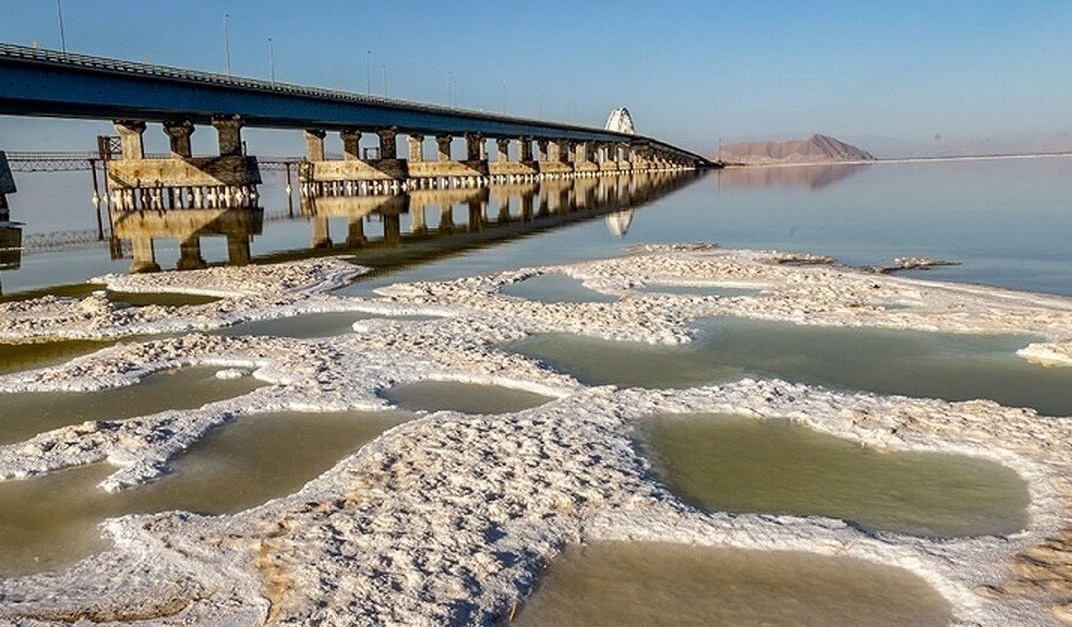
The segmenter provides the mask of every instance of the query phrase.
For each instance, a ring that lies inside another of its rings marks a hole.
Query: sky
[[[710,155],[721,139],[798,138],[817,132],[848,138],[872,137],[924,142],[944,137],[979,138],[1072,131],[1072,1],[921,1],[781,2],[544,0],[540,2],[310,0],[303,2],[268,0],[182,0],[137,2],[130,0],[61,0],[66,47],[68,51],[224,73],[229,49],[232,74],[268,78],[272,55],[278,81],[380,94],[403,98],[494,111],[602,126],[613,107],[628,106],[639,132]],[[91,150],[96,134],[110,132],[108,124],[0,117],[0,150]],[[0,42],[59,49],[61,44],[56,0],[0,0]],[[254,133],[263,154],[298,153],[302,147],[300,133]]]

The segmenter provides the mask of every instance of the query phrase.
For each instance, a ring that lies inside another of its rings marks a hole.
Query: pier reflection
[[[7,270],[17,270],[21,266],[22,248],[22,228],[17,223],[7,222],[0,222],[0,271]],[[0,295],[3,294],[2,282],[0,284]]]
[[[341,185],[315,196],[301,198],[301,213],[311,224],[311,247],[318,250],[358,255],[364,263],[367,256],[381,262],[387,256],[403,257],[411,261],[414,256],[464,248],[478,242],[508,238],[578,220],[607,217],[608,231],[618,236],[623,235],[636,208],[667,194],[696,179],[695,173],[661,172],[660,173],[564,178],[495,183],[485,186],[452,186],[415,188],[392,195],[359,193],[356,188]],[[345,230],[332,231],[332,222],[345,221]]]
[[[131,210],[120,204],[110,209],[114,235],[113,258],[131,256],[131,273],[160,271],[155,248],[161,239],[179,240],[179,257],[174,267],[179,270],[204,268],[207,264],[201,252],[202,237],[227,237],[227,265],[277,261],[329,254],[348,254],[372,266],[412,263],[439,255],[572,222],[606,216],[609,231],[621,237],[627,229],[635,209],[696,180],[697,173],[669,171],[569,178],[502,177],[490,185],[464,185],[444,179],[394,188],[343,183],[323,186],[317,195],[301,194],[299,212],[266,216],[259,197],[247,196],[244,204],[205,208],[176,205],[172,208]],[[299,249],[268,246],[264,254],[255,256],[250,252],[254,237],[262,235],[266,222],[275,230],[290,233],[302,222],[308,225],[308,246]]]

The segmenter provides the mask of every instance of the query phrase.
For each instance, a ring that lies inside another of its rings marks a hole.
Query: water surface
[[[581,281],[561,273],[550,273],[530,278],[503,286],[500,291],[506,295],[543,303],[588,303],[593,302],[610,303],[619,300],[616,296],[595,291],[585,287]]]
[[[91,420],[115,420],[152,414],[169,409],[192,409],[216,401],[243,395],[267,384],[248,375],[235,379],[221,379],[214,376],[220,367],[199,366],[156,372],[131,385],[89,392],[36,392],[0,393],[0,405],[4,408],[0,418],[0,443],[19,441],[50,430]]]
[[[467,383],[451,381],[424,380],[416,382],[401,384],[385,390],[381,394],[394,404],[404,409],[414,411],[436,411],[447,410],[470,414],[491,414],[510,413],[538,406],[553,400],[551,397],[527,391],[493,385]]]
[[[531,627],[770,626],[799,627],[841,625],[867,625],[871,627],[938,626],[950,624],[953,615],[947,602],[921,579],[905,570],[845,557],[834,557],[798,552],[740,550],[645,542],[602,542],[583,547],[570,546],[550,564],[535,594],[525,603],[512,625]]]
[[[150,484],[111,494],[94,487],[116,469],[104,462],[29,479],[0,482],[0,574],[16,574],[58,569],[109,546],[96,527],[103,519],[129,513],[180,509],[208,515],[240,511],[293,492],[384,431],[411,417],[400,412],[317,414],[286,412],[242,417],[206,435],[172,463],[174,472]]]
[[[992,461],[969,456],[924,452],[908,452],[869,448],[783,420],[759,420],[733,415],[654,416],[641,429],[641,447],[669,488],[693,504],[708,510],[803,515],[819,515],[846,520],[865,528],[927,536],[950,537],[1011,534],[1024,528],[1028,521],[1026,509],[1031,500],[1026,484],[1014,470]]]
[[[1042,413],[1059,416],[1072,416],[1072,368],[1046,368],[1017,357],[1014,352],[1037,339],[1030,336],[957,334],[855,327],[821,327],[729,318],[697,321],[694,343],[682,346],[659,346],[642,343],[610,341],[564,334],[537,335],[506,345],[507,349],[541,360],[589,385],[611,384],[654,388],[684,388],[747,378],[774,378],[841,389],[952,400],[990,399],[1006,405],[1033,408]]]

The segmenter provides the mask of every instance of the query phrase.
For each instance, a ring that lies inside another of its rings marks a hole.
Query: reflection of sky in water
[[[617,255],[625,246],[641,243],[708,241],[727,247],[774,248],[830,254],[849,264],[884,265],[899,256],[927,256],[961,261],[964,265],[919,273],[923,277],[976,282],[1072,295],[1072,250],[1066,243],[1072,228],[1072,159],[1046,159],[890,164],[849,167],[824,166],[710,173],[704,179],[636,211],[627,232],[620,236],[609,232],[604,220],[594,220],[485,248],[460,252],[433,262],[391,272],[354,288],[356,293],[399,280],[444,279],[528,265],[556,263]],[[12,196],[13,217],[27,222],[27,232],[35,232],[41,224],[77,229],[95,229],[95,217],[89,205],[89,173],[21,175],[19,194]],[[109,261],[106,247],[78,251],[24,255],[21,269],[0,273],[6,292],[58,281],[74,282],[95,274],[127,270],[129,260]],[[308,220],[265,220],[264,232],[252,241],[253,255],[309,245],[311,236]],[[287,205],[281,174],[266,173],[261,197],[267,216],[285,214]],[[203,239],[202,254],[208,262],[226,259],[226,241],[220,237]],[[176,240],[163,240],[157,243],[157,257],[162,267],[172,267],[179,254]],[[346,237],[345,220],[333,220],[332,238],[340,242]],[[365,233],[374,238],[382,226],[369,220]],[[494,200],[487,213],[493,218],[498,210]]]

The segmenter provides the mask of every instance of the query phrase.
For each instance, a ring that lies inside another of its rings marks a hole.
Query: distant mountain
[[[850,161],[869,161],[876,158],[866,151],[828,136],[816,134],[806,140],[786,141],[756,141],[735,143],[722,146],[716,158],[728,163],[756,165],[790,163],[820,163]]]

